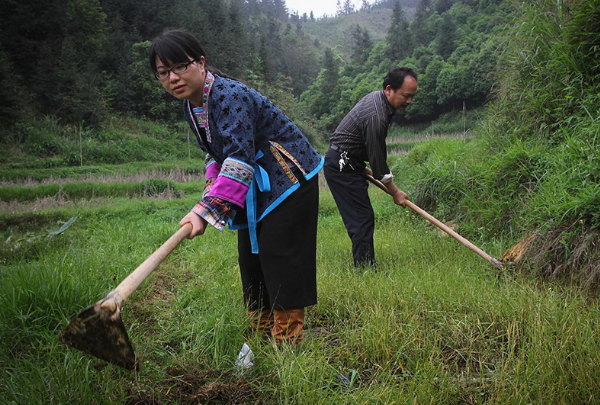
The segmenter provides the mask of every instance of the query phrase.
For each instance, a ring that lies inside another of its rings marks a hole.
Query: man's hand
[[[393,197],[394,203],[403,207],[406,207],[406,202],[408,198],[407,194],[402,191],[397,187],[393,181],[391,181],[386,184],[384,184],[389,194]]]
[[[407,194],[402,191],[398,189],[397,191],[393,196],[394,203],[403,207],[406,207],[407,195]]]
[[[393,181],[389,181],[389,182],[385,184],[375,179],[370,168],[366,167],[365,172],[370,181],[375,184],[380,188],[384,189],[387,193],[393,197],[394,203],[403,207],[406,207],[406,202],[408,198],[407,194],[402,191],[397,187]]]
[[[190,212],[180,221],[179,225],[182,226],[188,223],[192,224],[192,230],[187,239],[192,239],[198,235],[202,235],[205,231],[207,223],[204,219],[194,212]]]

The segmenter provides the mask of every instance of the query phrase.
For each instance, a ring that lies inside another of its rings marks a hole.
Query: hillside
[[[302,29],[310,36],[318,41],[321,47],[335,49],[337,53],[344,55],[347,57],[351,54],[354,46],[354,41],[352,34],[358,24],[362,29],[368,31],[373,41],[380,41],[384,40],[390,26],[391,18],[391,8],[376,8],[378,9],[361,10],[357,12],[337,17],[325,18],[318,19],[314,21],[309,21],[301,23]],[[412,21],[416,9],[412,8],[403,7],[407,20]]]
[[[180,111],[158,85],[148,68],[147,53],[150,41],[168,27],[185,28],[201,39],[210,65],[257,88],[269,87],[298,99],[315,87],[308,95],[317,105],[307,105],[309,112],[319,120],[325,115],[324,125],[330,129],[361,95],[375,87],[391,65],[410,64],[420,73],[424,97],[417,99],[407,119],[426,121],[465,104],[470,108],[481,107],[493,85],[497,48],[494,38],[505,22],[508,13],[501,0],[422,1],[410,0],[377,2],[356,12],[351,10],[336,17],[312,20],[289,15],[283,1],[222,1],[196,0],[192,9],[187,0],[176,0],[166,3],[155,0],[142,5],[134,0],[90,0],[84,4],[51,0],[40,5],[24,2],[0,5],[3,23],[0,27],[0,59],[12,74],[0,80],[0,90],[5,96],[0,103],[0,135],[5,139],[25,140],[30,136],[27,123],[30,117],[53,117],[63,124],[95,128],[102,127],[110,116],[123,114],[170,122],[179,119]],[[328,94],[319,94],[319,75],[328,71]],[[463,71],[477,71],[473,77],[464,76]],[[147,12],[152,8],[161,9],[156,13]]]

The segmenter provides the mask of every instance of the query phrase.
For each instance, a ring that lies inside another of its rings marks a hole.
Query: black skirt
[[[249,310],[303,308],[317,303],[316,268],[317,228],[319,195],[318,175],[307,181],[300,175],[302,185],[257,224],[258,254],[252,254],[249,233],[247,229],[238,230],[238,242],[239,262],[245,303]]]

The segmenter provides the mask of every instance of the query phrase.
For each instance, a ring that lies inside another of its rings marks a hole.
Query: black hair
[[[180,29],[168,29],[153,40],[149,52],[149,61],[152,71],[156,73],[156,56],[166,65],[169,66],[187,62],[191,59],[196,60],[200,60],[201,56],[205,58],[205,68],[212,73],[216,73],[220,76],[234,80],[241,81],[224,73],[218,69],[210,66],[206,60],[206,51],[200,42],[194,35],[187,31]]]
[[[203,55],[206,59],[206,53],[203,47],[196,37],[186,31],[177,29],[168,30],[153,40],[149,53],[149,62],[152,70],[156,72],[156,56],[164,63],[171,65],[188,62],[190,59],[199,60]]]
[[[383,82],[383,90],[389,85],[394,90],[399,89],[403,84],[406,76],[412,76],[417,81],[417,76],[416,72],[412,69],[408,67],[394,67],[390,69]]]

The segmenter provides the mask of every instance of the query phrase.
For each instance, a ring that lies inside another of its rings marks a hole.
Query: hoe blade
[[[80,312],[59,335],[59,339],[64,343],[103,360],[107,361],[129,370],[137,369],[138,367],[133,349],[119,311],[111,313],[97,303]]]

